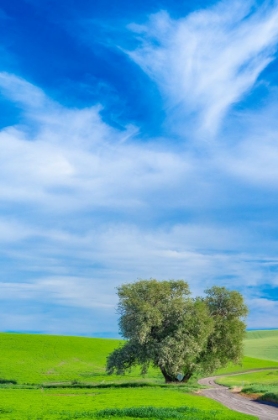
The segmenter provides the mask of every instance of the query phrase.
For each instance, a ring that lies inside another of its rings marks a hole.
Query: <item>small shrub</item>
[[[278,394],[272,393],[273,392],[268,392],[266,393],[259,398],[263,401],[267,401],[271,402],[278,403]]]
[[[11,412],[14,410],[10,409],[5,409],[0,407],[0,415],[12,413]]]
[[[74,385],[80,385],[81,384],[80,381],[76,380],[78,379],[73,379],[75,380],[71,381],[71,384]]]
[[[16,385],[17,383],[17,381],[15,380],[10,379],[6,379],[0,378],[0,384],[11,384]]]

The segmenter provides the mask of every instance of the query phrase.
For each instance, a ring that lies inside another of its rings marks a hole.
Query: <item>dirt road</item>
[[[249,400],[246,398],[234,393],[230,392],[227,387],[222,386],[215,383],[214,380],[218,377],[210,377],[199,380],[199,384],[211,387],[208,389],[201,390],[201,394],[222,403],[227,407],[231,409],[242,413],[249,414],[256,416],[261,420],[278,420],[278,408],[265,404]]]

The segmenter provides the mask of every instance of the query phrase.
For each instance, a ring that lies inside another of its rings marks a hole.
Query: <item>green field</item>
[[[235,365],[231,364],[224,368],[220,369],[215,372],[215,374],[219,375],[226,374],[230,373],[243,372],[256,369],[277,368],[278,370],[278,362],[276,361],[265,360],[261,359],[253,358],[246,356],[244,356],[244,357],[241,364],[239,365]]]
[[[218,379],[217,382],[223,384],[230,386],[232,385],[239,386],[248,386],[255,383],[259,383],[263,385],[269,385],[274,383],[278,384],[278,369],[276,370],[265,370],[256,372],[248,373],[232,376],[225,376]]]
[[[0,363],[0,374],[2,378],[9,379],[14,379],[20,384],[32,383],[31,384],[55,382],[85,381],[92,382],[110,381],[114,379],[105,374],[105,367],[106,356],[114,349],[120,345],[120,340],[76,337],[23,334],[12,334],[0,333],[0,350],[1,354]],[[131,377],[135,375],[128,375],[124,378]]]
[[[240,365],[230,365],[223,369],[219,369],[216,373],[221,374],[239,372],[243,372],[248,370],[259,369],[263,369],[271,367],[278,367],[278,330],[258,330],[256,331],[248,331],[246,335],[246,339],[244,341],[244,353],[245,355]]]
[[[90,419],[99,417],[106,418],[120,418],[140,418],[145,411],[145,418],[178,418],[194,420],[201,419],[214,419],[241,420],[254,419],[254,417],[236,414],[217,403],[204,397],[190,395],[174,389],[158,388],[96,389],[92,390],[76,389],[25,390],[1,389],[0,413],[4,414],[6,419],[15,420],[64,419]],[[127,408],[131,411],[130,415],[126,415]],[[151,411],[151,417],[146,414]],[[154,408],[158,409],[154,414]]]
[[[121,377],[115,376],[106,376],[105,371],[105,365],[106,357],[112,350],[120,345],[121,340],[76,337],[0,333],[0,378],[14,380],[19,384],[37,384],[59,382],[68,382],[76,381],[92,383],[142,381],[138,369]],[[256,331],[248,332],[245,342],[245,356],[241,365],[232,365],[220,370],[216,373],[226,373],[261,368],[278,367],[278,331]],[[151,369],[143,380],[159,383],[163,383],[163,379],[159,371]],[[270,353],[274,358],[269,359]]]
[[[278,330],[259,330],[257,331],[250,331],[247,333],[247,337],[245,341],[245,347],[244,351],[245,355],[256,358],[270,360],[274,361],[278,361]]]
[[[106,356],[115,348],[120,345],[120,340],[84,338],[21,334],[13,334],[1,333],[0,338],[0,419],[15,420],[30,420],[105,419],[111,418],[118,419],[171,419],[210,420],[214,419],[241,420],[255,419],[255,417],[236,413],[227,409],[220,404],[205,397],[197,396],[194,392],[199,387],[193,382],[187,386],[165,385],[161,373],[152,368],[145,378],[141,378],[139,370],[135,370],[124,376],[106,376],[105,371],[105,364]]]

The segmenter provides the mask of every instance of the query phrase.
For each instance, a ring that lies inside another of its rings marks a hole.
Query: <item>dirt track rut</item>
[[[199,380],[199,384],[208,386],[211,388],[202,390],[201,394],[206,396],[219,402],[223,404],[227,407],[231,409],[239,412],[256,416],[261,420],[278,420],[278,408],[262,403],[249,400],[248,399],[237,394],[231,392],[227,387],[216,384],[214,380],[218,377],[210,377]]]

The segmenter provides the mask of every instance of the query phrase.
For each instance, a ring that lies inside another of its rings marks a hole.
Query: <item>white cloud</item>
[[[227,132],[225,140],[227,144],[217,150],[213,158],[216,166],[230,177],[231,176],[236,180],[251,186],[259,191],[269,191],[270,193],[276,191],[278,186],[278,172],[277,168],[278,150],[278,133],[277,110],[278,105],[277,98],[277,87],[270,88],[270,93],[265,101],[264,107],[258,110],[244,112],[236,115],[232,118],[231,126],[237,127],[235,132],[231,129]]]
[[[74,212],[82,219],[82,212],[99,208],[118,210],[133,209],[144,214],[176,207],[184,209],[215,206],[216,183],[210,172],[215,162],[206,162],[187,151],[163,148],[158,145],[128,141],[123,143],[122,138],[129,135],[110,128],[99,119],[98,108],[83,110],[68,110],[47,99],[43,93],[21,79],[5,74],[6,94],[22,104],[26,122],[20,126],[5,128],[0,135],[1,150],[0,169],[2,183],[0,193],[3,202],[15,202],[37,208],[38,217],[26,223],[3,218],[2,243],[9,240],[10,246],[5,248],[5,254],[17,262],[18,269],[25,273],[45,273],[31,281],[2,283],[2,296],[87,308],[108,306],[115,303],[114,286],[125,281],[134,281],[137,277],[176,278],[187,278],[196,294],[212,284],[215,277],[221,283],[240,286],[246,278],[251,285],[261,281],[262,273],[255,263],[246,263],[248,244],[250,240],[248,230],[241,232],[204,223],[178,224],[171,222],[168,228],[149,229],[124,222],[116,223],[106,220],[97,228],[92,221],[85,229],[80,221],[74,229],[85,230],[84,234],[72,232],[70,218],[67,229],[60,228],[61,218]],[[39,214],[58,214],[57,223],[50,229],[44,223]],[[25,101],[29,91],[37,100],[34,113],[30,103]],[[99,267],[90,269],[80,275],[80,267],[84,264]],[[18,83],[25,94],[17,96]],[[38,122],[35,132],[27,129]],[[234,255],[226,255],[226,251],[234,251]],[[17,251],[12,247],[17,243]]]
[[[129,225],[116,225],[111,223],[109,227],[101,226],[83,234],[49,231],[42,232],[34,244],[23,242],[17,255],[13,256],[13,248],[6,250],[7,254],[17,258],[17,265],[21,267],[22,273],[33,268],[34,273],[41,272],[44,276],[36,277],[27,281],[2,282],[0,295],[5,298],[28,299],[85,308],[107,307],[115,305],[116,299],[114,288],[124,282],[131,282],[139,278],[148,278],[152,277],[160,279],[183,278],[188,281],[194,294],[201,294],[203,290],[215,283],[240,289],[244,286],[258,286],[265,283],[267,267],[261,254],[248,252],[250,240],[246,239],[247,233],[217,226],[195,225],[178,225],[168,229],[144,229]]]
[[[42,303],[49,303],[51,302],[56,304],[86,308],[115,308],[116,297],[110,293],[105,294],[99,291],[97,282],[90,282],[87,278],[67,277],[57,277],[39,278],[27,283],[21,282],[0,282],[0,291],[2,299],[9,300],[32,300]]]
[[[15,220],[9,217],[3,218],[5,217],[1,217],[0,220],[0,244],[4,245],[4,244],[22,241],[31,236],[34,235],[35,231],[34,232],[34,227],[27,226],[23,224],[18,220]]]
[[[5,74],[1,82],[6,83],[5,94],[22,105],[26,122],[16,127],[8,127],[0,132],[0,176],[2,180],[0,191],[2,199],[20,202],[31,202],[62,211],[101,206],[129,207],[143,206],[146,194],[162,187],[168,190],[175,184],[192,172],[192,163],[178,154],[153,144],[143,146],[130,141],[135,134],[132,127],[123,132],[111,128],[100,119],[98,107],[82,110],[69,110],[47,99],[41,91],[23,80]],[[37,98],[35,109],[32,108],[34,102],[24,99],[30,96]]]
[[[277,322],[278,302],[270,300],[263,298],[255,298],[251,299],[248,299],[247,302],[250,312],[249,320],[248,324],[249,328],[259,329],[272,328],[277,328]]]
[[[215,134],[219,127],[229,108],[251,89],[261,73],[274,58],[278,37],[278,8],[276,4],[268,7],[264,5],[252,11],[253,2],[226,1],[219,3],[211,9],[197,11],[184,18],[174,20],[164,11],[151,16],[150,21],[144,26],[133,25],[129,27],[140,36],[142,46],[136,50],[129,52],[129,56],[158,84],[166,99],[172,119],[172,126],[188,133],[194,131],[205,138]]]

